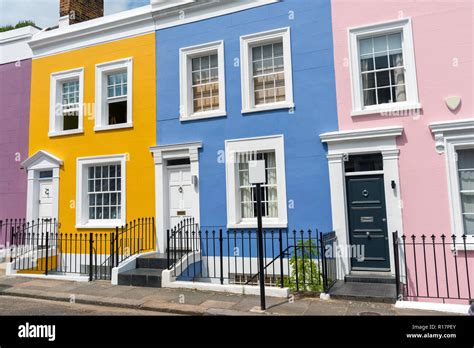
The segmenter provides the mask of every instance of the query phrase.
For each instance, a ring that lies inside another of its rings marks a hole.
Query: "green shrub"
[[[23,21],[19,21],[15,26],[11,25],[5,25],[0,27],[0,32],[4,32],[20,28],[28,26],[35,26],[35,24],[33,21],[29,20],[21,20]]]
[[[285,279],[285,286],[290,288],[293,292],[297,290],[297,283],[296,279],[298,278],[298,291],[304,291],[323,292],[323,279],[317,264],[320,253],[318,247],[314,241],[309,240],[307,241],[298,241],[295,252],[289,261],[291,269],[291,273],[289,277]]]

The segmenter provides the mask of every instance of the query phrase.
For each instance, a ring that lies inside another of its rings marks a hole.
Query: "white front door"
[[[39,196],[38,217],[40,220],[45,219],[53,219],[53,184],[51,180],[47,180],[45,181],[40,181],[39,186],[39,191],[40,189]]]
[[[170,229],[177,225],[183,218],[191,217],[195,217],[192,203],[193,199],[193,186],[191,178],[191,169],[189,165],[182,165],[178,166],[168,166],[169,196],[169,212],[170,216],[169,225]]]

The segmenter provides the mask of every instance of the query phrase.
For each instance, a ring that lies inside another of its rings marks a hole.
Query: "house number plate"
[[[372,217],[361,217],[360,219],[361,223],[370,223],[374,222],[374,218]]]
[[[179,210],[181,211],[177,211],[177,215],[179,216],[183,216],[186,215],[186,211],[184,210]]]

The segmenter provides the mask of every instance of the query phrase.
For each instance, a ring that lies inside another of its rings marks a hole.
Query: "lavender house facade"
[[[30,97],[31,67],[31,51],[27,43],[39,29],[30,26],[0,33],[0,121],[1,125],[0,134],[0,220],[25,217],[27,184],[26,173],[21,167],[21,162],[28,157],[28,144]],[[3,227],[0,236],[0,244],[5,244],[8,237]]]

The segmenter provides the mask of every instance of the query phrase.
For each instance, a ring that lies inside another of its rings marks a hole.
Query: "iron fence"
[[[255,230],[207,230],[201,231],[193,219],[185,219],[176,227],[172,230],[167,231],[167,246],[168,268],[178,280],[185,280],[215,282],[222,284],[258,284],[258,259],[257,234]],[[334,233],[324,234],[316,230],[289,231],[285,229],[264,229],[263,234],[264,247],[263,251],[265,282],[267,286],[287,287],[296,291],[327,291],[334,283],[335,262],[326,256],[325,250],[327,245],[332,242],[331,236],[335,237]]]
[[[472,236],[448,236],[444,235],[438,236],[433,235],[409,236],[403,235],[399,237],[397,232],[393,233],[396,268],[397,294],[400,299],[414,299],[419,298],[448,300],[459,300],[474,301],[474,289],[470,288],[474,285],[473,273],[474,269],[474,242]]]
[[[88,276],[90,281],[99,279],[106,280],[111,279],[112,269],[133,255],[146,251],[155,249],[154,218],[139,218],[122,227],[118,227],[113,231],[104,231],[65,233],[60,231],[60,224],[55,220],[37,220],[14,225],[11,231],[10,258],[14,270],[18,273],[38,274],[73,275]]]
[[[14,231],[22,227],[25,222],[25,219],[2,219],[4,220],[0,220],[0,245],[7,249],[8,247],[11,243],[11,238],[13,231]]]

